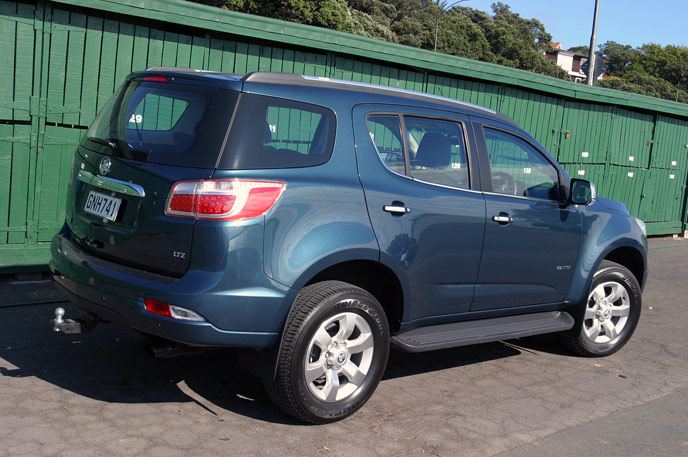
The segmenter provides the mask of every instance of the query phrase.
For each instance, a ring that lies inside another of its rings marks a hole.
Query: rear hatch
[[[195,219],[165,215],[165,206],[173,184],[182,180],[197,180],[210,178],[214,172],[239,93],[212,77],[173,75],[140,73],[129,78],[98,115],[78,149],[75,159],[72,183],[73,198],[68,202],[67,219],[73,238],[82,248],[99,257],[152,272],[180,277],[189,267]]]

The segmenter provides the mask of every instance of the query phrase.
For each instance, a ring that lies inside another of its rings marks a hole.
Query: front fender
[[[629,247],[637,250],[643,259],[645,276],[647,271],[647,239],[631,215],[613,211],[598,205],[592,205],[581,210],[583,229],[583,241],[578,262],[571,286],[565,302],[572,304],[578,304],[584,302],[589,291],[594,273],[602,261],[614,250],[623,247]],[[645,278],[637,278],[642,287]]]

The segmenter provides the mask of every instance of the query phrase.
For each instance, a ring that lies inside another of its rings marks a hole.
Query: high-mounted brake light
[[[165,215],[210,220],[231,221],[251,219],[264,215],[273,207],[286,187],[286,183],[278,181],[235,179],[219,180],[180,181],[174,184],[166,203]]]
[[[143,76],[142,80],[148,82],[150,82],[165,83],[169,81],[168,77],[159,75],[145,75],[147,76]]]

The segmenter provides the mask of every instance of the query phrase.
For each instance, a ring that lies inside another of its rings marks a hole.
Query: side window
[[[241,100],[221,163],[221,168],[238,169],[268,169],[306,167],[320,165],[326,163],[332,154],[335,132],[336,120],[333,112],[327,108],[291,100],[245,93]]]
[[[404,117],[409,150],[410,168],[411,177],[431,183],[461,188],[469,188],[469,181],[467,155],[462,125],[457,122],[435,119],[416,117]]]
[[[405,163],[399,116],[393,115],[370,115],[367,119],[367,124],[370,136],[383,163],[391,170],[400,174],[405,174]]]
[[[509,195],[543,199],[558,200],[558,175],[555,167],[527,142],[516,136],[499,130],[484,128],[484,135],[490,164],[492,188],[493,192]]]
[[[314,144],[315,136],[323,116],[312,111],[301,109],[276,106],[268,106],[266,114],[267,130],[263,146],[290,153],[297,152],[301,154],[309,154]]]

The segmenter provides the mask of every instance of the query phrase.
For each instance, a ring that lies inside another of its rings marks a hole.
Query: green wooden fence
[[[374,83],[437,94],[486,106],[507,114],[541,141],[565,166],[571,175],[596,181],[601,194],[624,201],[634,213],[647,221],[650,234],[676,234],[684,229],[688,159],[688,105],[638,95],[575,84],[527,72],[367,39],[362,37],[236,13],[177,0],[0,0],[0,229],[0,270],[9,271],[23,265],[39,265],[47,263],[49,240],[63,223],[66,186],[74,148],[92,119],[129,72],[159,65],[197,68],[239,74],[259,70],[296,73]]]

